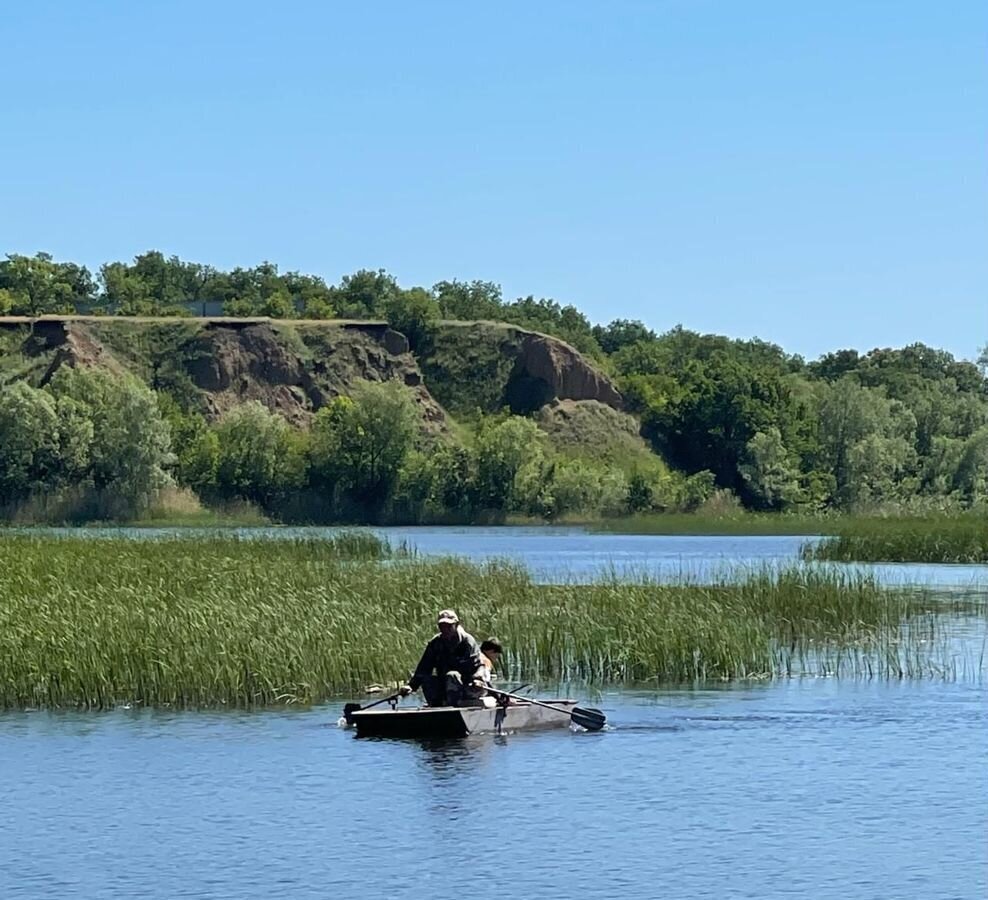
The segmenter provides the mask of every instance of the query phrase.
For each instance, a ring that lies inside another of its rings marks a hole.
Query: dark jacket
[[[469,634],[460,627],[460,639],[447,641],[438,633],[428,643],[409,683],[410,687],[414,690],[421,686],[423,680],[434,672],[441,677],[451,670],[459,671],[465,683],[469,683],[481,666],[481,657],[478,642]]]

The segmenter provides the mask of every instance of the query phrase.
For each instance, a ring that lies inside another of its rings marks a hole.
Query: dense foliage
[[[988,501],[988,348],[976,364],[918,343],[900,349],[840,350],[809,363],[768,342],[699,334],[677,327],[659,335],[640,322],[621,319],[596,326],[572,306],[530,297],[505,302],[497,283],[442,281],[431,288],[402,288],[388,272],[360,270],[329,286],[320,277],[280,271],[272,263],[226,272],[151,251],[128,263],[105,263],[95,277],[82,265],[13,254],[0,263],[0,314],[107,312],[122,315],[193,315],[208,310],[235,316],[383,318],[407,336],[438,396],[457,416],[483,405],[485,387],[505,380],[495,347],[486,359],[435,344],[439,319],[507,322],[563,338],[590,356],[614,378],[657,456],[654,468],[573,457],[555,452],[531,420],[501,416],[471,417],[472,433],[427,447],[420,442],[410,401],[388,387],[342,398],[319,412],[310,432],[294,430],[258,405],[242,408],[211,424],[194,411],[176,374],[161,368],[146,379],[158,396],[128,379],[112,385],[100,376],[59,376],[40,389],[10,381],[0,394],[0,502],[8,508],[79,485],[125,509],[141,508],[161,485],[176,482],[208,500],[244,500],[276,513],[322,518],[472,516],[484,511],[550,516],[571,513],[608,515],[653,508],[691,509],[710,500],[737,502],[752,510],[939,510],[976,506]],[[443,396],[440,376],[459,366],[478,383],[476,391]]]
[[[350,397],[338,397],[318,411],[309,429],[297,429],[256,401],[237,406],[211,424],[196,410],[184,410],[167,392],[158,394],[131,376],[117,376],[101,369],[63,368],[41,389],[18,380],[0,390],[0,494],[4,516],[22,521],[141,517],[161,492],[184,490],[186,494],[217,508],[250,506],[279,519],[319,522],[474,520],[508,516],[617,515],[635,509],[636,485],[675,507],[690,504],[687,481],[658,465],[629,476],[621,462],[585,462],[556,453],[534,420],[504,414],[476,419],[476,430],[463,440],[422,434],[412,393],[398,382],[355,384]]]
[[[876,349],[862,356],[852,351],[832,354],[810,365],[770,344],[697,334],[677,328],[661,336],[624,345],[610,359],[631,408],[641,416],[643,431],[670,463],[690,473],[711,472],[718,487],[732,491],[751,509],[781,510],[795,507],[857,509],[887,505],[973,505],[988,499],[988,383],[979,367],[918,343],[900,350]]]

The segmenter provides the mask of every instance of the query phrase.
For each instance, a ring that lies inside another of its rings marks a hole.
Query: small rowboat
[[[498,734],[520,730],[567,727],[571,721],[569,715],[575,706],[574,700],[551,700],[543,702],[553,708],[522,701],[491,707],[429,707],[402,709],[361,710],[352,712],[348,718],[356,728],[358,737],[423,738],[462,737],[473,734],[484,733]]]

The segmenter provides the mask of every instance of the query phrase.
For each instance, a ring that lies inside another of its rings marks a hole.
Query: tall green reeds
[[[971,514],[925,518],[879,518],[838,521],[835,536],[803,548],[803,556],[807,559],[839,561],[955,563],[981,564],[988,563],[988,518],[983,514]]]
[[[728,514],[718,515],[699,512],[689,513],[644,513],[618,518],[601,520],[593,524],[593,530],[611,533],[673,535],[797,535],[817,535],[833,531],[838,517],[834,515],[786,513],[766,513],[735,510]]]
[[[107,707],[123,703],[184,706],[253,705],[315,702],[342,691],[406,678],[432,633],[436,611],[452,605],[478,639],[495,633],[506,645],[511,672],[529,677],[577,677],[606,682],[672,681],[773,676],[808,671],[831,672],[841,652],[855,674],[935,675],[936,665],[908,663],[913,656],[922,663],[939,644],[921,644],[910,622],[939,632],[934,603],[922,595],[885,591],[869,579],[800,570],[707,586],[604,580],[592,585],[542,586],[533,584],[523,569],[505,562],[476,566],[462,562],[398,557],[381,560],[387,549],[364,535],[336,540],[241,540],[219,537],[113,541],[11,535],[0,538],[0,707]],[[902,664],[881,667],[891,647]]]

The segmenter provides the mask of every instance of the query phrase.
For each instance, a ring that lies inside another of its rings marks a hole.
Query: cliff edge
[[[149,318],[53,316],[40,318],[0,317],[0,385],[22,377],[37,385],[47,383],[62,365],[102,366],[116,372],[131,372],[157,390],[166,390],[187,406],[197,407],[212,420],[242,402],[256,400],[300,427],[333,397],[347,394],[353,382],[397,379],[412,390],[427,430],[441,432],[447,429],[445,410],[493,412],[507,406],[517,414],[530,414],[555,401],[594,401],[620,411],[621,396],[609,379],[570,345],[549,336],[506,325],[486,322],[441,322],[429,346],[413,356],[404,336],[383,322],[334,320],[318,321],[212,318]]]

